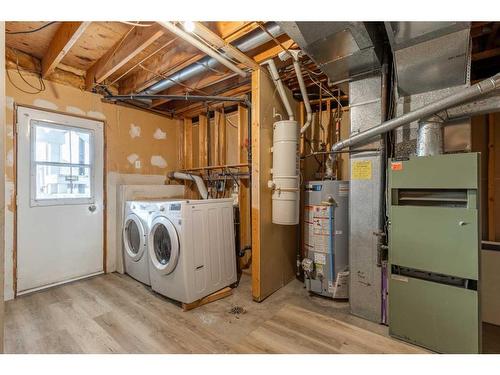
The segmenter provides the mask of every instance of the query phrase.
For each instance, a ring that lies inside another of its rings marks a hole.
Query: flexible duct
[[[494,91],[500,87],[500,72],[494,76],[473,85],[447,97],[441,99],[395,118],[384,122],[379,125],[357,134],[334,144],[331,149],[332,152],[339,151],[343,149],[369,140],[374,137],[395,129],[401,126],[417,120],[424,119],[442,111],[468,101],[473,100]]]
[[[191,78],[208,70],[216,68],[219,63],[217,60],[209,56],[207,56],[197,62],[182,69],[176,73],[159,81],[141,92],[139,94],[155,94],[165,90]],[[268,33],[262,30],[258,29],[239,39],[232,45],[237,48],[242,52],[246,52],[272,40],[272,37],[277,37],[283,34],[278,24],[269,21],[265,26]]]
[[[190,34],[183,30],[177,26],[172,22],[157,22],[162,26],[174,34],[178,36],[187,42],[213,58],[218,62],[234,72],[238,74],[243,77],[246,77],[248,74],[233,63],[224,57],[223,55],[211,48],[206,44],[197,39]]]
[[[194,181],[197,187],[199,193],[202,198],[203,199],[207,199],[209,198],[208,191],[204,183],[203,179],[199,176],[181,172],[173,172],[168,175],[170,179],[171,178],[177,179],[184,180]]]

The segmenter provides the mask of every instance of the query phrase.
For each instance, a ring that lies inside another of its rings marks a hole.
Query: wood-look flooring
[[[387,328],[352,316],[348,312],[348,304],[309,296],[299,281],[293,281],[261,303],[251,301],[251,284],[249,275],[243,275],[239,286],[230,297],[200,307],[185,313],[179,306],[125,275],[113,273],[78,281],[21,297],[6,303],[5,330],[5,353],[421,353],[425,351],[387,336]]]

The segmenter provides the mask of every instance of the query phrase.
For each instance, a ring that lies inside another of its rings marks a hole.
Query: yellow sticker
[[[372,161],[370,160],[362,160],[360,161],[352,161],[351,175],[351,179],[356,180],[371,180],[372,178]]]

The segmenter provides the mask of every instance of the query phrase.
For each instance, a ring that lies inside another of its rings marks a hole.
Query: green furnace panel
[[[480,349],[480,330],[478,293],[480,228],[479,221],[479,165],[480,155],[476,153],[415,157],[405,161],[391,160],[389,166],[390,211],[389,246],[390,277],[389,282],[389,318],[390,334],[406,341],[443,353],[478,353]]]

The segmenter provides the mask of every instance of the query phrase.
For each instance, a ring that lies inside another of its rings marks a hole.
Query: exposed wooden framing
[[[261,295],[260,268],[261,243],[260,222],[261,218],[260,203],[260,136],[260,117],[261,107],[260,84],[260,71],[254,71],[252,74],[252,101],[251,148],[252,157],[251,178],[251,189],[252,194],[251,205],[251,232],[252,254],[252,296],[254,300],[260,300]]]
[[[94,83],[101,83],[119,69],[162,36],[165,32],[164,28],[157,24],[150,27],[137,27],[131,32],[126,34],[125,38],[121,40],[93,65],[87,72],[86,83],[87,89],[91,89]]]
[[[283,51],[282,47],[278,45],[276,45],[260,53],[253,57],[256,62],[260,64],[261,63],[268,59],[276,57],[279,53]],[[281,43],[284,47],[288,49],[292,47],[294,45],[294,41],[292,39],[288,39],[286,40],[281,42]]]
[[[223,163],[221,162],[220,155],[220,145],[219,147],[220,141],[220,133],[219,128],[222,121],[221,120],[221,116],[222,118],[221,112],[215,110],[214,114],[213,135],[214,135],[213,139],[211,143],[211,152],[213,155],[213,160],[212,160],[214,165],[222,165]]]
[[[199,152],[199,160],[198,167],[204,167],[208,166],[208,122],[207,115],[203,114],[199,116],[199,125],[198,129],[199,135],[198,134]]]
[[[239,192],[239,210],[240,234],[239,232],[240,246],[243,250],[246,246],[251,246],[251,225],[250,221],[251,217],[250,212],[250,190],[249,181],[246,179],[240,179]],[[248,162],[248,148],[249,144],[248,133],[248,109],[239,104],[238,109],[238,161],[243,164]],[[248,268],[251,257],[251,252],[246,251],[244,256],[240,258],[240,268]]]
[[[42,77],[44,78],[53,72],[59,63],[79,38],[85,31],[91,22],[63,22],[50,43],[49,47],[42,59]]]
[[[472,54],[471,60],[474,61],[484,60],[485,59],[495,57],[500,55],[500,47],[492,49],[491,49],[476,53]]]
[[[487,187],[488,205],[487,209],[488,215],[488,241],[496,241],[495,230],[495,161],[495,114],[488,114],[488,166],[487,170],[488,178],[488,189]]]
[[[179,164],[178,162],[179,169],[184,169],[185,167],[184,146],[185,148],[184,139],[184,120],[179,120],[179,124],[178,139],[178,154]]]
[[[181,169],[182,171],[187,172],[204,171],[208,170],[225,169],[233,169],[248,168],[250,164],[246,163],[240,163],[236,164],[216,165],[207,166],[203,167],[195,167],[188,169]]]
[[[226,118],[224,110],[224,108],[223,107],[220,111],[220,115],[218,124],[216,122],[217,129],[216,129],[219,133],[219,163],[225,166],[226,162],[226,152],[227,148],[226,141],[227,137]],[[219,112],[219,111],[216,111],[216,113]]]
[[[184,168],[188,169],[193,167],[193,163],[192,142],[192,118],[185,118],[183,127],[184,137],[183,139],[184,143],[183,151],[184,149]]]
[[[222,50],[229,56],[244,64],[248,67],[254,70],[259,69],[260,65],[255,62],[255,61],[235,47],[233,46],[218,35],[205,26],[200,22],[196,22],[195,25],[194,33],[218,49]]]

